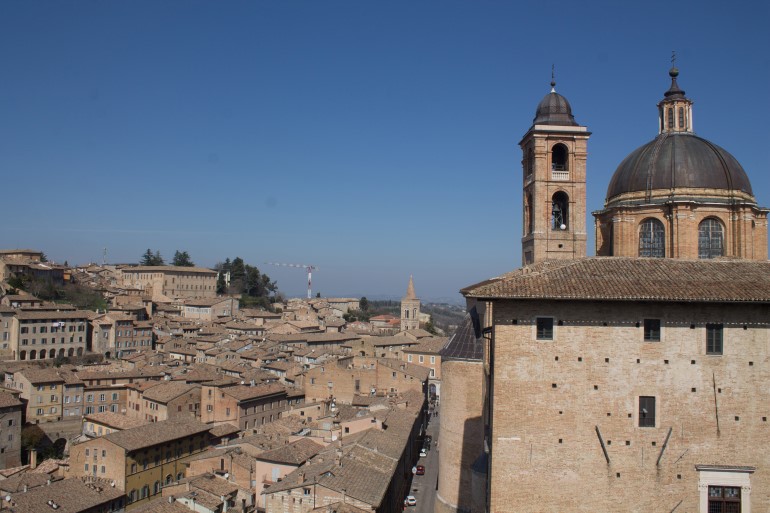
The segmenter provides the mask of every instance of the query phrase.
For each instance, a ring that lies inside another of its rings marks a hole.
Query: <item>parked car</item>
[[[425,457],[427,456],[427,452],[424,448],[420,450],[420,457]]]
[[[425,473],[425,467],[422,465],[418,465],[416,468],[416,475],[424,475]]]
[[[416,506],[416,504],[417,502],[415,497],[411,495],[410,495],[408,496],[407,496],[404,502],[405,506]]]
[[[425,442],[428,444],[430,444],[432,441],[432,436],[430,435],[426,435],[424,438]]]

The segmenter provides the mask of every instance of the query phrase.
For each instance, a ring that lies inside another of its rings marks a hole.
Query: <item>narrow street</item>
[[[431,417],[426,433],[432,437],[432,441],[427,456],[418,459],[417,465],[423,465],[425,468],[425,475],[414,475],[409,493],[416,498],[417,504],[414,506],[405,508],[406,513],[433,513],[438,479],[438,462],[437,447],[438,439],[440,414],[439,417]]]

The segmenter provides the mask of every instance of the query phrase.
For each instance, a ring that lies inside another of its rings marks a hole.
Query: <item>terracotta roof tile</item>
[[[467,297],[482,298],[597,300],[716,302],[770,302],[770,262],[722,259],[708,260],[691,260],[611,257],[589,257],[576,260],[548,261],[524,267],[504,275],[470,286],[460,291]]]

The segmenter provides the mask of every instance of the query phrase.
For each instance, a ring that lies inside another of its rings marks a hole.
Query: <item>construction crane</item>
[[[277,266],[297,268],[302,268],[306,269],[308,282],[307,297],[309,299],[311,298],[312,290],[311,292],[312,276],[312,271],[320,269],[314,265],[298,264],[284,263],[266,262],[267,265],[272,265]]]

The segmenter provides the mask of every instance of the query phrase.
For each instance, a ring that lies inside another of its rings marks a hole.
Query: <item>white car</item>
[[[416,506],[417,500],[416,502],[416,498],[412,495],[408,495],[403,503],[407,506]]]
[[[427,455],[427,451],[423,448],[422,448],[419,453],[420,457],[426,457]]]

